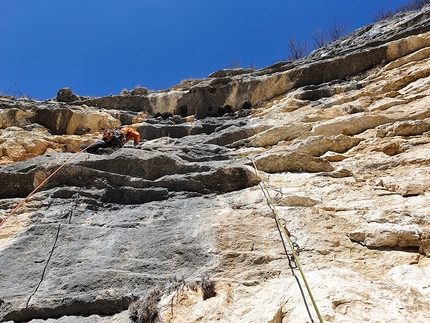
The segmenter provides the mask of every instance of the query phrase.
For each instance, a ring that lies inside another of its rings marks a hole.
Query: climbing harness
[[[292,272],[299,286],[309,316],[312,322],[314,322],[308,308],[306,300],[304,296],[303,291],[297,276],[295,274],[293,268],[297,268],[299,271],[306,288],[311,301],[317,315],[320,323],[323,323],[323,320],[309,286],[303,271],[300,265],[298,257],[299,250],[300,248],[296,242],[296,238],[290,233],[286,227],[286,221],[280,217],[273,200],[269,192],[268,187],[262,177],[260,173],[254,160],[248,157],[247,157],[252,163],[255,170],[256,175],[259,177],[262,189],[265,196],[274,216],[278,230],[281,236],[281,238],[290,266]],[[287,241],[291,254],[290,256],[284,241]]]
[[[36,192],[51,178],[61,169],[70,162],[77,157],[82,153],[95,144],[96,143],[93,143],[82,150],[73,155],[72,157],[68,159],[61,165],[51,174],[43,181],[15,207],[0,223],[0,228],[21,206]]]

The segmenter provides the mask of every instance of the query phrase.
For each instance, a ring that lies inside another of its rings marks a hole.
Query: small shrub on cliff
[[[403,12],[420,9],[424,6],[428,4],[430,4],[430,0],[412,0],[412,1],[405,5],[398,8],[397,7],[397,12]]]
[[[167,295],[175,291],[179,291],[183,289],[186,285],[184,278],[179,279],[175,277],[170,279],[168,283],[156,285],[153,289],[149,290],[145,296],[131,303],[129,307],[129,317],[132,322],[141,323],[154,323],[158,321],[160,312],[159,303],[163,296]]]
[[[15,85],[14,84],[15,89],[12,89],[8,88],[4,90],[5,97],[20,98],[28,99],[29,100],[33,100],[33,98],[32,97],[28,95],[23,93],[19,88],[19,80],[16,80]],[[0,95],[2,95],[1,92]]]
[[[378,12],[374,14],[372,18],[374,22],[377,22],[384,19],[394,16],[394,14],[399,13],[420,9],[426,5],[430,4],[430,0],[412,0],[412,1],[408,3],[405,5],[398,7],[395,12],[389,10],[383,9],[385,8],[382,9]]]
[[[384,8],[378,11],[378,12],[374,14],[372,18],[373,22],[377,22],[384,19],[388,18],[394,15],[395,14],[391,11]]]
[[[184,278],[179,279],[175,277],[169,280],[169,282],[162,284],[158,284],[153,288],[147,292],[145,296],[131,303],[129,307],[129,317],[132,322],[139,323],[155,323],[160,321],[160,312],[159,303],[163,297],[172,293],[172,292],[176,292],[180,293],[183,292],[184,288],[189,288],[190,290],[197,291],[198,285],[197,283],[186,283]],[[204,275],[200,284],[203,296],[203,300],[216,296],[215,286],[215,282],[209,279],[209,275]],[[172,305],[174,299],[172,297]]]
[[[241,65],[241,61],[240,60],[236,60],[236,61],[230,63],[230,68],[233,69],[239,69]]]
[[[203,300],[205,300],[216,296],[215,283],[214,281],[210,280],[210,279],[208,275],[204,275],[201,282],[201,288],[203,295]]]
[[[337,24],[336,21],[330,29],[329,28],[328,34],[332,42],[339,39],[346,35],[347,35],[348,28],[346,23],[341,24]]]
[[[305,42],[301,42],[300,40],[293,39],[289,39],[288,43],[289,53],[287,60],[291,60],[293,61],[305,57],[308,52],[308,45],[306,41]]]
[[[159,311],[158,304],[163,294],[159,286],[157,286],[148,292],[145,297],[137,300],[131,303],[129,307],[129,316],[132,322],[141,323],[155,323],[159,316]]]
[[[312,37],[316,44],[317,48],[319,48],[323,47],[328,44],[327,38],[324,32],[320,29],[313,31]]]

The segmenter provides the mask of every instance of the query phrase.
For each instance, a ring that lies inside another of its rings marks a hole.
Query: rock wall
[[[178,114],[179,100],[183,116],[148,118],[138,112],[158,114],[145,106],[96,106],[103,98],[80,98],[72,103],[36,102],[2,98],[0,145],[4,164],[0,169],[0,220],[8,216],[20,201],[55,170],[73,155],[70,149],[97,139],[99,127],[119,125],[125,120],[139,120],[131,125],[141,132],[143,140],[136,150],[129,145],[109,155],[79,154],[54,176],[0,227],[0,321],[111,323],[150,318],[163,322],[317,322],[318,318],[296,265],[290,261],[291,251],[286,253],[261,181],[267,185],[271,200],[295,244],[300,264],[324,322],[428,322],[430,318],[430,219],[429,215],[430,149],[430,45],[428,41],[428,14],[430,7],[420,11],[403,14],[361,29],[300,61],[284,63],[258,71],[218,71],[206,80],[179,85],[170,93],[177,99],[168,101],[169,91],[151,95],[168,103],[159,114]],[[231,106],[231,111],[221,117],[208,117],[193,108],[200,102],[203,109]],[[214,283],[214,295],[207,297],[207,279]],[[206,84],[217,84],[214,101]],[[129,94],[147,101],[152,93]],[[76,135],[79,124],[89,131]],[[263,87],[271,94],[263,97]],[[262,178],[255,173],[254,161]],[[185,116],[195,112],[195,119]]]
[[[338,40],[321,49],[317,50],[304,59],[294,62],[279,63],[260,70],[244,69],[218,71],[211,74],[208,78],[191,82],[185,82],[173,90],[154,93],[138,92],[143,94],[134,95],[131,91],[120,95],[98,98],[83,99],[81,103],[106,109],[114,109],[136,111],[147,111],[152,114],[171,115],[195,115],[199,117],[220,116],[227,112],[233,112],[258,106],[263,103],[294,88],[302,87],[308,85],[316,85],[353,76],[366,71],[380,64],[385,64],[423,48],[429,47],[430,41],[430,20],[429,16],[430,8],[427,7],[420,11],[406,14],[400,14],[395,17],[359,29],[346,38]]]

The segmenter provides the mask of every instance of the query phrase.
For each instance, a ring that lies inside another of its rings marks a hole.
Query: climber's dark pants
[[[99,149],[102,148],[106,148],[111,147],[105,141],[101,140],[100,140],[96,142],[88,148],[85,150],[89,153],[98,153]]]

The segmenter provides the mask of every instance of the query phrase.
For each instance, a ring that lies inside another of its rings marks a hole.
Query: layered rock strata
[[[53,177],[0,227],[0,321],[113,323],[129,321],[129,305],[141,297],[137,313],[150,309],[160,322],[306,322],[318,320],[297,269],[291,268],[259,178],[253,168],[254,162],[267,186],[274,205],[298,248],[300,262],[324,322],[428,322],[430,318],[430,219],[429,214],[430,90],[429,7],[418,11],[400,15],[358,30],[353,34],[311,54],[309,58],[295,62],[283,63],[257,71],[220,71],[203,80],[180,85],[170,92],[148,93],[142,90],[128,96],[128,105],[101,103],[122,100],[125,95],[91,99],[66,95],[66,104],[53,101],[39,102],[2,98],[0,145],[4,165],[0,167],[0,220],[6,217],[21,200],[83,145],[98,139],[100,128],[132,123],[145,139],[136,150],[128,146],[109,155],[80,154]],[[215,282],[216,297],[205,298],[201,279],[207,275]],[[159,299],[151,308],[144,298],[157,285]],[[168,283],[183,278],[184,284],[172,290]],[[135,102],[149,102],[153,97],[165,102],[162,106]],[[229,112],[221,117],[214,117],[220,107]],[[78,119],[80,113],[94,117]]]

